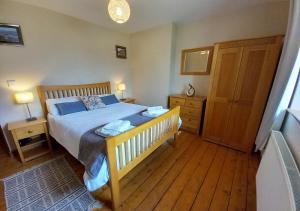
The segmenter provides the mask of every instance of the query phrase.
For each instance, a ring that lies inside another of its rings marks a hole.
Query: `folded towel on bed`
[[[142,112],[142,115],[147,117],[151,117],[154,118],[159,116],[169,111],[168,109],[156,109],[158,110],[154,110],[148,111],[148,110],[144,112]]]
[[[159,116],[169,111],[169,109],[165,109],[161,106],[152,106],[154,107],[149,107],[146,111],[142,112],[142,114],[143,116],[148,117],[154,118]],[[179,116],[178,123],[178,128],[180,128],[182,124],[182,121],[180,117]]]
[[[147,111],[152,111],[164,109],[163,108],[162,106],[151,106],[153,107],[149,107],[148,106]]]
[[[135,127],[131,125],[130,121],[124,120],[117,120],[107,124],[106,125],[95,130],[95,132],[96,134],[104,137],[113,136],[119,135],[119,134],[131,129]]]
[[[111,130],[122,131],[126,130],[131,124],[130,121],[126,120],[115,120],[117,121],[113,121],[109,123],[104,126],[103,125],[103,129]]]

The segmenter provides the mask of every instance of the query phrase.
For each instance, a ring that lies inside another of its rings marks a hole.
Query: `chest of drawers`
[[[172,108],[177,107],[175,106],[180,106],[181,110],[180,112],[180,116],[182,120],[182,129],[199,134],[201,124],[202,116],[203,106],[206,100],[206,97],[202,96],[188,97],[184,95],[171,95],[169,98],[169,107]]]

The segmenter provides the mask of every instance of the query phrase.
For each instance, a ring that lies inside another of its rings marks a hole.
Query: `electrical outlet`
[[[7,86],[10,88],[14,87],[16,82],[16,80],[7,80],[6,83],[7,81]]]

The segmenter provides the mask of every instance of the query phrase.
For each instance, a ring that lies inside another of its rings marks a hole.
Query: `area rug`
[[[70,211],[74,210],[90,210],[96,207],[100,207],[100,204],[94,199],[81,182],[73,170],[64,158],[60,157],[61,158],[54,159],[41,164],[3,179],[4,185],[5,197],[7,210],[35,211],[50,210],[48,211],[66,210]]]

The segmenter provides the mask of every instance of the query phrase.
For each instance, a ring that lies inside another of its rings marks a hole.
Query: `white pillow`
[[[59,113],[57,107],[56,108],[55,104],[69,102],[74,102],[82,100],[79,98],[81,97],[77,97],[75,96],[73,97],[60,98],[54,99],[47,99],[46,102],[48,113],[49,113],[55,116],[59,116]]]

